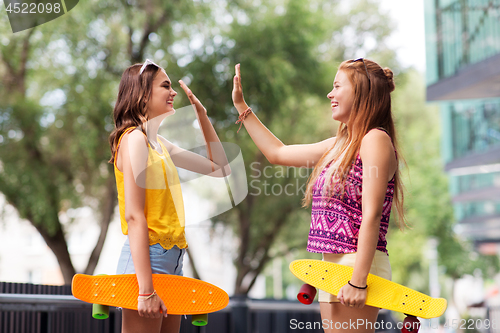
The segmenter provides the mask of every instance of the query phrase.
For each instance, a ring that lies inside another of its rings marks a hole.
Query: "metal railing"
[[[29,285],[17,284],[7,292],[0,282],[0,333],[7,333],[107,333],[117,333],[121,331],[121,312],[115,308],[111,307],[109,320],[96,320],[91,317],[92,305],[81,301],[70,295],[24,294],[14,294],[11,290],[19,290],[23,289],[27,291],[36,289]],[[208,326],[200,327],[191,325],[189,318],[182,318],[181,333],[269,333],[302,332],[319,333],[324,331],[320,326],[308,329],[307,323],[321,324],[321,318],[318,303],[306,306],[297,301],[275,300],[257,300],[245,298],[232,297],[228,305],[225,309],[209,315]],[[392,321],[396,325],[389,311],[381,311],[378,321]],[[68,293],[69,287],[48,288],[53,292]],[[400,332],[394,329],[376,332]],[[297,328],[302,324],[302,330]]]
[[[0,283],[0,333],[7,333],[88,333],[117,333],[121,331],[121,312],[114,307],[110,307],[110,317],[106,320],[96,320],[91,317],[92,305],[81,301],[70,295],[70,289],[66,286],[57,287],[39,286],[27,284]],[[320,322],[319,305],[305,306],[297,302],[266,300],[254,300],[243,298],[231,298],[229,304],[225,309],[209,315],[209,324],[204,327],[198,327],[191,325],[189,318],[183,317],[181,327],[181,333],[204,332],[202,333],[288,332],[290,320],[295,319],[302,322]],[[60,294],[65,293],[67,295],[34,294],[35,292]],[[303,332],[322,332],[322,330],[306,330]]]

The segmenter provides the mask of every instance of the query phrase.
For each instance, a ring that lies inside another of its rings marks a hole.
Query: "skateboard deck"
[[[428,319],[441,316],[447,308],[447,303],[446,299],[440,298],[434,298],[373,274],[369,274],[367,281],[368,288],[367,292],[366,305],[377,307],[403,313],[412,316]],[[353,268],[338,264],[327,262],[320,260],[296,260],[291,263],[289,267],[292,273],[297,277],[306,283],[336,296],[339,291],[350,279],[353,272]]]
[[[225,291],[218,287],[206,282],[191,278],[174,275],[160,274],[153,274],[153,283],[158,296],[162,299],[167,308],[168,314],[179,315],[188,315],[205,314],[217,311],[227,307],[229,300],[229,296]],[[73,277],[72,286],[72,292],[75,297],[83,301],[90,303],[137,310],[139,290],[137,280],[135,274],[116,275],[104,275],[94,276],[82,274],[77,274]]]

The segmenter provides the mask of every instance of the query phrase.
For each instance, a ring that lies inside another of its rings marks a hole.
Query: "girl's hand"
[[[192,105],[196,108],[195,109],[198,113],[207,114],[207,112],[205,108],[195,95],[192,92],[185,83],[181,80],[178,81],[181,87],[185,92]]]
[[[337,297],[342,305],[349,307],[356,308],[363,308],[366,302],[367,290],[365,289],[358,289],[353,287],[346,283],[339,291]]]
[[[148,299],[138,299],[138,310],[139,316],[147,318],[161,318],[162,316],[167,317],[167,309],[164,303],[158,295],[154,295],[154,296]]]
[[[241,113],[245,111],[248,107],[244,99],[243,94],[241,82],[240,64],[235,65],[235,75],[233,79],[233,84],[232,97],[234,106],[235,106],[239,113]]]

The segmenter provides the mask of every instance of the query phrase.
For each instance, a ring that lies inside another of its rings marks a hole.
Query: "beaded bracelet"
[[[243,124],[243,122],[247,116],[251,113],[252,113],[252,110],[249,106],[244,112],[239,115],[238,120],[234,123],[236,124],[240,123],[240,126],[237,132],[238,133],[241,128]]]
[[[349,279],[348,283],[350,286],[355,288],[358,289],[362,290],[367,289],[368,286],[367,285],[364,287],[360,287],[353,285],[350,281]]]
[[[150,294],[139,294],[138,301],[145,301],[155,296],[156,294],[157,296],[156,290],[154,290],[154,292]]]

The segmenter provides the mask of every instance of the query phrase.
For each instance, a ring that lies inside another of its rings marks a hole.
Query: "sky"
[[[384,11],[388,11],[391,16],[398,27],[394,32],[392,36],[389,40],[389,45],[396,48],[399,60],[405,66],[413,66],[424,74],[425,70],[425,41],[424,18],[424,0],[380,0],[381,7]]]

